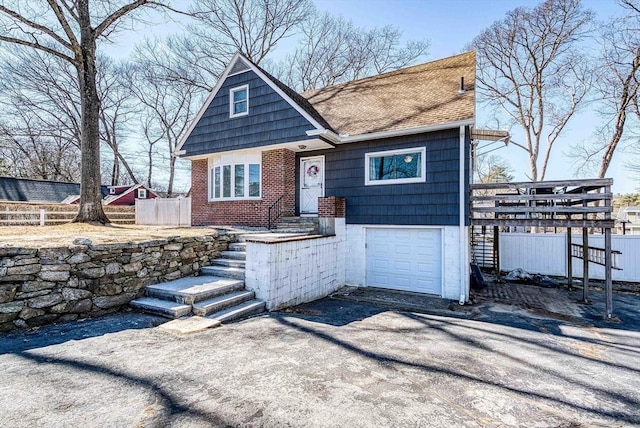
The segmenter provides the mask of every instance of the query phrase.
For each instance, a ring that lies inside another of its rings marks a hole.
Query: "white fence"
[[[181,226],[191,226],[191,198],[156,198],[154,199],[136,199],[135,210],[135,222],[139,225],[158,225]]]
[[[567,262],[567,243],[566,234],[503,233],[500,236],[500,269],[508,271],[517,268],[521,268],[528,272],[547,275],[566,276]],[[612,250],[620,251],[619,260],[619,266],[622,270],[612,270],[613,280],[633,282],[640,282],[640,235],[612,235]],[[590,262],[589,269],[589,278],[604,279],[604,267]],[[604,235],[589,235],[589,246],[604,248]],[[573,258],[573,276],[582,277],[582,259]],[[582,243],[582,235],[572,235],[572,243]]]

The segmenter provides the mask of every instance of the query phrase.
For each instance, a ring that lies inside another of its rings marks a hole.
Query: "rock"
[[[108,275],[112,275],[120,273],[121,269],[121,265],[118,263],[110,263],[106,265],[105,269],[105,273]]]
[[[180,257],[183,259],[191,259],[196,257],[196,254],[193,248],[186,248],[180,252]]]
[[[73,306],[74,302],[62,302],[51,307],[49,310],[52,313],[60,314],[61,313],[66,313],[70,310],[68,309]]]
[[[5,267],[0,267],[0,277],[5,276],[7,273],[7,269],[9,268]]]
[[[50,323],[54,321],[58,318],[58,314],[46,314],[26,320],[28,326],[32,327],[37,326],[38,326]]]
[[[142,278],[147,276],[148,274],[148,269],[145,267],[137,272],[136,275],[138,278]]]
[[[24,302],[22,301],[16,301],[12,302],[4,303],[0,304],[0,314],[18,313],[21,311],[24,306]]]
[[[68,310],[68,312],[73,313],[83,313],[88,312],[92,309],[93,304],[91,299],[85,299],[75,302]]]
[[[0,282],[0,303],[4,303],[12,301],[15,297],[18,286],[13,284],[1,284]]]
[[[8,323],[16,319],[18,315],[18,313],[0,313],[0,324]]]
[[[4,259],[0,259],[0,267],[11,267],[15,265],[15,260],[12,258],[2,258]]]
[[[91,297],[93,293],[87,290],[80,289],[76,288],[62,288],[62,296],[64,300],[69,301],[79,300]]]
[[[47,289],[43,290],[30,292],[23,293],[25,292],[20,292],[16,293],[15,299],[24,300],[30,299],[31,298],[45,295],[51,293],[51,290]]]
[[[97,268],[93,268],[85,269],[81,271],[81,275],[87,278],[92,278],[94,279],[99,278],[105,275],[105,269],[101,267],[95,267]]]
[[[75,239],[74,238],[73,243],[74,245],[89,246],[93,243],[92,242],[90,239],[81,237],[79,237]]]
[[[61,302],[63,299],[61,294],[57,293],[52,293],[46,295],[33,298],[28,300],[27,303],[29,307],[38,309],[43,308],[50,307],[56,304]]]
[[[64,314],[58,318],[58,321],[63,322],[74,321],[78,319],[80,317],[76,314]]]
[[[67,285],[68,287],[77,288],[79,285],[79,280],[77,277],[73,276],[67,281]]]
[[[5,248],[0,248],[0,257],[12,257],[20,255],[31,255],[36,254],[37,250],[36,249],[32,249],[17,247],[7,247]]]
[[[124,271],[129,273],[134,272],[136,272],[142,269],[143,266],[141,262],[137,261],[139,262],[136,262],[124,265],[123,266]]]
[[[26,265],[33,264],[39,264],[39,258],[29,257],[28,258],[22,259],[15,259],[13,265],[16,266]]]
[[[62,282],[66,282],[70,277],[70,271],[40,271],[39,276],[42,280],[49,281]]]
[[[15,327],[23,329],[28,327],[28,325],[24,320],[20,319],[16,319],[13,323]]]
[[[167,251],[178,251],[182,250],[183,246],[183,244],[179,243],[171,243],[173,244],[168,244],[164,246],[164,250]]]
[[[33,264],[18,266],[11,267],[7,268],[6,276],[13,275],[29,275],[38,273],[41,269],[41,265],[39,264]]]
[[[16,327],[14,323],[12,322],[8,322],[4,323],[0,323],[0,332],[8,332],[15,329]]]
[[[20,288],[20,292],[27,293],[37,291],[45,290],[54,288],[55,284],[54,282],[42,281],[27,281],[29,282],[24,282]]]
[[[84,263],[92,259],[86,253],[80,252],[74,254],[65,261],[70,264],[75,264]]]
[[[65,260],[70,256],[70,251],[66,248],[42,248],[38,250],[38,254],[40,258],[40,263],[44,265],[45,264],[57,264],[61,263]]]
[[[69,251],[73,253],[86,252],[88,248],[88,246],[86,245],[73,245],[69,247]]]
[[[105,295],[114,295],[118,294],[122,292],[122,290],[121,286],[113,282],[110,281],[108,282],[100,285],[100,286],[96,292],[96,294]]]
[[[28,307],[26,307],[22,309],[22,310],[19,314],[19,318],[25,320],[26,320],[40,316],[44,315],[45,311],[41,309],[32,308]]]
[[[93,304],[97,307],[102,309],[106,309],[127,304],[136,296],[133,294],[118,294],[120,295],[108,296],[99,296],[93,298]]]
[[[22,282],[32,280],[34,277],[31,275],[7,275],[5,276],[0,276],[0,282]]]

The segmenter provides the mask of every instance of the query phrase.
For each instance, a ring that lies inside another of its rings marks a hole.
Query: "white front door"
[[[301,179],[300,192],[300,211],[301,215],[317,215],[318,211],[318,198],[324,196],[324,156],[315,156],[300,159],[300,175]]]

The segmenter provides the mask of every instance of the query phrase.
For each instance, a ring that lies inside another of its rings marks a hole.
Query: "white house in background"
[[[640,235],[640,206],[626,206],[628,207],[621,208],[618,212],[618,220],[616,228],[618,234],[624,234],[622,233],[633,235]]]

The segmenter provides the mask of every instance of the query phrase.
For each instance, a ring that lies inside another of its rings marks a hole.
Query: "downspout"
[[[466,240],[464,231],[465,227],[465,126],[460,126],[459,155],[459,223],[460,275],[460,293],[459,304],[464,305],[467,299],[467,290],[468,272],[466,264],[467,256]]]

